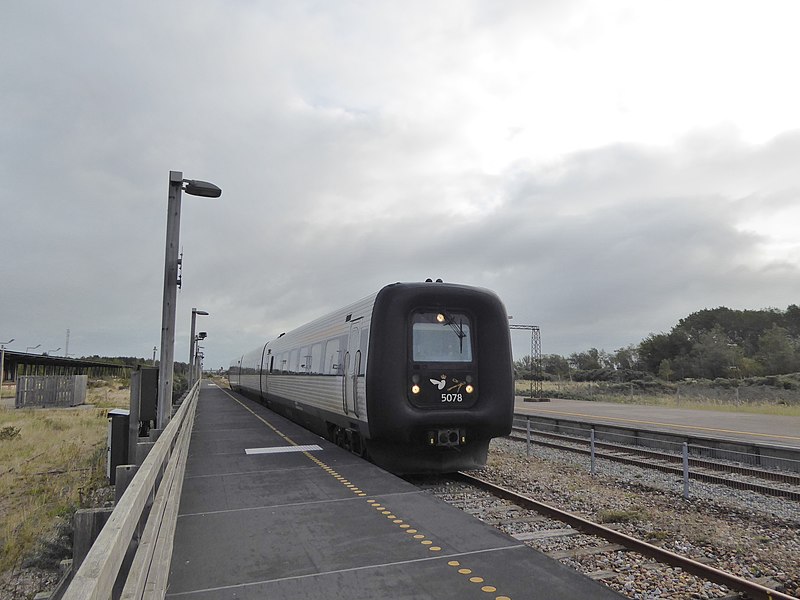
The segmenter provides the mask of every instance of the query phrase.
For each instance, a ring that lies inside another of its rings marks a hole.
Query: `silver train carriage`
[[[485,465],[490,439],[510,433],[514,400],[512,358],[506,309],[497,296],[488,290],[457,284],[427,282],[391,284],[362,300],[287,333],[232,361],[229,376],[231,388],[246,394],[292,420],[387,469],[399,473],[432,473],[477,468]]]

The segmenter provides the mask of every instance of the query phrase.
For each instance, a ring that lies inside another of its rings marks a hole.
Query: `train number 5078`
[[[442,393],[441,398],[443,403],[448,402],[462,402],[463,400],[462,394],[458,393],[459,394],[449,393]]]

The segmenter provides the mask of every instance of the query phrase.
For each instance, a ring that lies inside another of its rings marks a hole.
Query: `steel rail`
[[[461,480],[486,490],[496,496],[507,500],[517,505],[543,514],[565,523],[587,534],[597,536],[654,559],[661,563],[680,568],[703,579],[725,586],[732,590],[744,593],[756,600],[797,600],[796,598],[725,571],[720,570],[614,530],[603,526],[571,513],[561,510],[475,476],[459,471],[456,475]]]
[[[784,498],[800,502],[800,492],[771,487],[755,483],[747,482],[689,470],[688,478],[708,483],[722,485],[736,489],[748,490],[774,497]],[[643,468],[682,476],[684,471],[680,468],[667,465],[662,465],[625,456],[595,452],[596,457]],[[548,447],[588,455],[592,452],[588,449],[584,449],[557,443],[538,440],[536,444]],[[511,435],[507,437],[520,441],[526,441],[525,437]]]

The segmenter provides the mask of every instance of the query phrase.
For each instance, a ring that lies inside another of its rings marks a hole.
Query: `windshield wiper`
[[[463,341],[466,335],[463,331],[463,320],[458,323],[458,326],[452,318],[448,318],[447,324],[450,326],[459,339],[460,349],[460,353],[463,354]]]

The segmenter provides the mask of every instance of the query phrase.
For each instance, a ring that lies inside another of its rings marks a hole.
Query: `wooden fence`
[[[193,387],[142,463],[74,577],[62,598],[66,600],[106,600],[111,597],[118,578],[125,579],[121,597],[126,600],[163,599],[165,595],[172,551],[173,539],[189,444],[199,390],[199,381]],[[131,545],[137,546],[129,572],[119,574]],[[145,524],[139,538],[140,523],[145,519]]]

